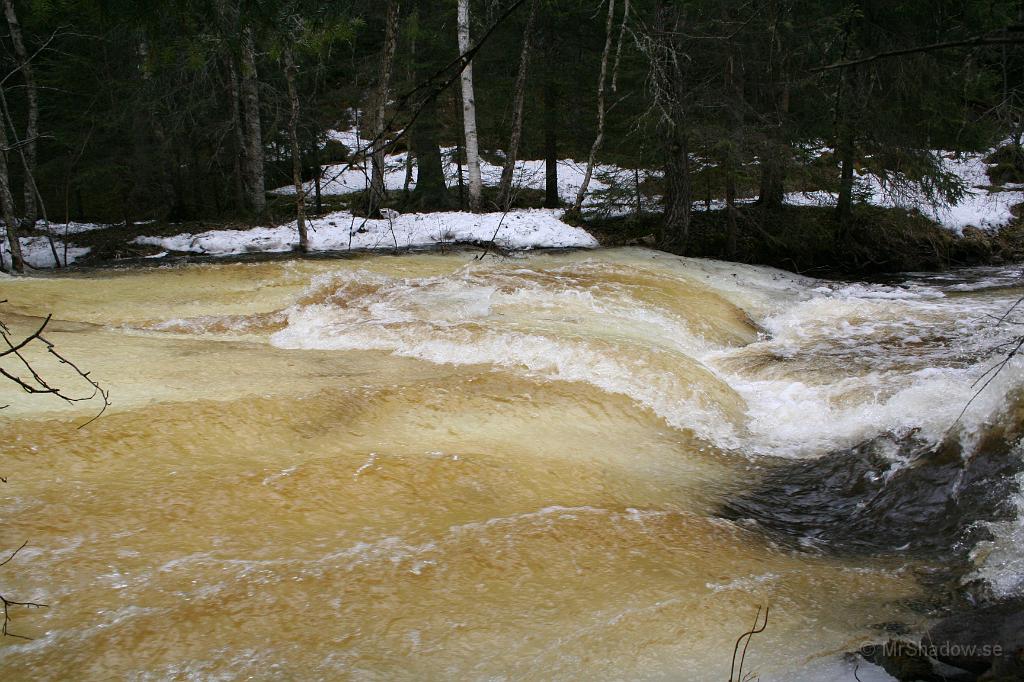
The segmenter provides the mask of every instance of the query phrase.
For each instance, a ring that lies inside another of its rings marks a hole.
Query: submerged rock
[[[959,435],[933,446],[913,438],[878,437],[849,450],[830,453],[816,460],[786,462],[767,469],[753,488],[724,504],[723,515],[761,530],[773,538],[799,548],[841,554],[907,554],[937,561],[934,567],[920,570],[919,579],[933,594],[921,610],[946,614],[937,624],[917,636],[886,624],[883,628],[900,637],[862,648],[860,654],[899,680],[931,682],[999,682],[1024,679],[1024,597],[996,599],[980,584],[962,581],[973,568],[969,552],[987,531],[983,523],[1012,517],[1017,510],[1012,501],[1022,463],[1020,401],[967,452],[962,451]]]
[[[1024,680],[1024,596],[1000,601],[957,613],[946,618],[930,629],[924,637],[924,642],[934,649],[935,658],[942,662],[977,674],[979,680]]]
[[[867,660],[881,667],[896,679],[903,681],[944,682],[1010,682],[1024,679],[1024,598],[1012,598],[958,612],[942,620],[925,633],[919,642],[900,639],[891,639],[884,643],[863,647],[860,653]]]
[[[798,547],[845,554],[910,553],[927,556],[963,558],[984,532],[976,523],[1009,518],[1016,511],[1010,499],[1017,486],[1014,477],[1022,465],[1016,435],[994,428],[970,454],[961,453],[959,438],[951,437],[937,446],[923,443],[911,436],[900,439],[890,435],[876,438],[851,449],[830,453],[818,459],[783,462],[767,469],[752,489],[725,502],[722,515],[749,524],[779,540]]]

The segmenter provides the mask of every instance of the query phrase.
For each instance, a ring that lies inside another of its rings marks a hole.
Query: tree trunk
[[[12,268],[14,272],[20,273],[24,272],[24,261],[18,234],[18,225],[14,203],[14,199],[11,190],[7,155],[8,141],[6,133],[6,126],[0,124],[0,209],[5,225],[8,244],[11,254]]]
[[[38,92],[33,69],[23,39],[20,25],[12,0],[3,0],[5,17],[9,27],[10,37],[17,65],[21,71],[26,86],[27,114],[24,146],[21,152],[25,166],[25,174],[23,191],[24,209],[23,219],[27,225],[34,226],[37,218],[37,195],[34,179],[36,167],[39,111]]]
[[[511,136],[500,181],[498,202],[500,207],[507,210],[510,204],[512,183],[520,143],[522,138],[526,84],[532,36],[539,0],[532,0],[524,34],[519,66],[515,87]]]
[[[305,220],[305,192],[302,181],[301,151],[298,138],[298,126],[300,114],[300,105],[296,83],[297,68],[290,45],[284,49],[285,73],[291,110],[288,128],[292,162],[293,181],[295,190],[296,216],[299,240],[298,249],[304,253],[309,251],[307,230]]]
[[[778,30],[779,23],[785,23],[785,14],[789,11],[782,2],[772,2],[767,7],[767,73],[763,106],[769,113],[775,111],[774,119],[766,130],[766,139],[762,151],[758,205],[770,209],[777,209],[784,203],[785,181],[789,153],[789,146],[785,131],[785,123],[788,118],[790,103],[790,91],[787,58],[788,51],[783,49]]]
[[[438,139],[438,127],[436,99],[430,98],[424,105],[412,131],[413,150],[417,164],[417,176],[416,185],[411,196],[412,205],[421,210],[441,210],[451,207],[445,182],[442,159]]]
[[[854,175],[854,142],[852,130],[845,122],[841,127],[837,147],[837,151],[841,165],[840,185],[836,209],[836,213],[840,227],[839,235],[840,239],[845,239],[852,212],[852,195]]]
[[[244,146],[243,159],[243,172],[248,208],[255,214],[260,215],[265,211],[266,205],[264,170],[264,154],[260,116],[259,84],[256,69],[254,38],[250,27],[244,27],[242,31],[240,88],[241,96]]]
[[[315,214],[320,217],[323,213],[322,190],[322,178],[323,172],[318,160],[314,170],[315,203]]]
[[[665,187],[665,213],[659,241],[664,248],[682,252],[686,249],[690,229],[692,196],[687,113],[685,106],[686,90],[686,75],[683,69],[683,51],[679,43],[683,19],[683,9],[677,4],[670,5],[665,2],[658,2],[656,9],[658,41],[661,47],[660,70],[664,75],[656,95],[661,101],[662,110],[666,112],[662,122],[666,129],[667,143],[665,149],[664,179]]]
[[[768,208],[777,208],[783,205],[784,199],[785,163],[779,158],[780,150],[773,145],[768,145],[765,150],[765,154],[761,162],[760,184],[758,205]]]
[[[687,135],[680,129],[684,122],[680,119],[672,126],[665,164],[664,172],[666,189],[665,194],[666,207],[661,242],[663,246],[681,251],[685,249],[689,235],[691,212],[691,198],[690,175]]]
[[[410,192],[410,185],[412,182],[413,168],[414,154],[411,147],[406,152],[405,175],[403,185],[403,200],[407,202],[409,200]]]
[[[472,61],[470,61],[460,75],[463,103],[463,124],[465,133],[470,207],[472,211],[477,212],[481,209],[482,182],[480,168],[473,81]],[[458,42],[460,55],[464,55],[470,50],[469,0],[458,0]]]
[[[397,43],[400,7],[398,0],[387,0],[385,32],[376,99],[376,110],[374,114],[374,150],[371,157],[371,177],[368,215],[373,216],[379,209],[384,199],[386,190],[385,175],[385,158],[383,137],[385,130],[387,101],[389,96],[390,83]]]
[[[231,125],[233,133],[233,144],[232,165],[234,177],[233,186],[234,201],[236,210],[244,210],[247,203],[246,183],[243,170],[245,166],[245,142],[241,112],[239,86],[239,82],[234,53],[228,56],[227,62]]]
[[[463,156],[462,138],[457,130],[455,136],[456,144],[455,155],[456,175],[459,197],[459,206],[460,210],[466,210],[466,192],[462,158]],[[456,116],[456,121],[458,128],[462,127],[460,117]],[[458,110],[457,101],[456,103],[456,111]]]
[[[543,93],[544,115],[545,184],[545,196],[544,207],[549,208],[560,208],[561,202],[558,187],[558,126],[559,122],[558,111],[558,95],[550,46],[552,41],[549,37],[548,42],[549,52]]]
[[[607,77],[608,61],[611,50],[613,38],[613,27],[615,0],[609,0],[608,14],[606,24],[606,39],[602,57],[598,89],[598,110],[597,135],[591,149],[582,183],[577,193],[571,212],[575,216],[580,216],[583,202],[587,193],[596,160],[596,156],[603,144],[605,123],[605,93]]]
[[[725,187],[727,220],[726,243],[726,255],[731,258],[735,257],[737,250],[737,216],[736,199],[737,195],[735,169],[731,161],[726,168]]]
[[[241,212],[248,208],[246,144],[242,111],[239,70],[239,52],[231,46],[231,38],[237,34],[239,29],[239,11],[236,0],[217,0],[216,7],[224,43],[229,46],[223,56],[226,70],[229,106],[230,128],[232,132],[232,157],[231,162],[233,178],[232,187],[234,209]]]

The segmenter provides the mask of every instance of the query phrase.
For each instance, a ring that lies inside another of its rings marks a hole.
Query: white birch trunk
[[[606,112],[605,101],[608,62],[613,40],[613,27],[615,4],[615,0],[609,0],[609,4],[606,28],[606,40],[603,52],[598,87],[598,129],[596,138],[591,148],[586,169],[582,183],[577,193],[571,212],[574,216],[580,216],[582,205],[587,193],[592,176],[597,154],[603,144]]]
[[[463,103],[463,119],[467,160],[470,209],[477,213],[481,207],[482,182],[481,178],[473,82],[472,63],[471,61],[461,73],[461,83]],[[469,0],[458,0],[458,39],[460,54],[465,55],[470,49],[469,14]]]

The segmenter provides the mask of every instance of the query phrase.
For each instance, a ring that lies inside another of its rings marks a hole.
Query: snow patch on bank
[[[308,220],[310,249],[314,251],[338,251],[419,247],[450,243],[481,243],[494,241],[499,247],[516,250],[539,248],[594,248],[599,242],[583,230],[558,220],[558,210],[521,210],[504,214],[498,213],[476,214],[461,212],[398,215],[392,219],[364,220],[346,212],[339,212]],[[191,252],[218,256],[257,252],[283,252],[293,250],[299,241],[295,221],[276,227],[260,227],[247,230],[217,230],[194,234],[183,234],[166,237],[142,236],[135,238],[132,243],[158,246],[166,251]]]
[[[855,193],[866,198],[866,202],[875,206],[916,210],[959,235],[969,225],[985,230],[998,230],[1013,219],[1012,207],[1024,201],[1024,188],[1011,184],[993,187],[987,173],[989,166],[984,160],[989,153],[958,153],[942,151],[939,154],[943,170],[957,177],[964,186],[965,193],[957,203],[948,206],[932,204],[922,193],[896,189],[874,174],[855,172]],[[825,191],[788,193],[785,198],[785,203],[797,206],[836,206],[837,194]]]
[[[324,165],[320,193],[325,196],[339,196],[366,191],[369,186],[369,166],[360,161],[350,167],[346,164]],[[635,184],[634,171],[607,164],[600,164],[595,167],[584,205],[590,208],[601,203],[600,194],[610,189],[613,185],[629,187]],[[558,195],[564,203],[571,203],[582,185],[587,164],[570,159],[558,161]],[[516,162],[512,185],[517,189],[545,190],[546,178],[545,160],[520,160]],[[385,157],[385,186],[388,191],[399,191],[405,187],[407,155],[405,152]],[[443,148],[442,153],[444,174],[448,188],[458,187],[459,167],[454,161],[455,148]],[[482,181],[485,186],[498,187],[503,167],[480,159]],[[270,191],[273,195],[290,196],[295,194],[294,185],[287,185]],[[410,173],[409,189],[416,188],[417,169],[414,163]],[[332,134],[331,139],[353,140],[355,132]],[[312,196],[315,190],[314,183],[308,180],[303,186],[307,196]],[[644,170],[639,173],[641,182],[656,173]],[[462,167],[464,182],[468,183],[467,170]]]
[[[44,269],[54,268],[56,265],[48,239],[42,236],[21,236],[19,240],[24,260],[31,268]],[[80,247],[68,244],[66,250],[66,264],[65,261],[65,243],[58,239],[54,239],[54,243],[61,265],[67,265],[72,264],[89,253],[90,247]],[[7,239],[6,231],[0,226],[0,260],[5,268],[11,268],[11,256]],[[54,234],[60,234],[59,230],[54,230]]]

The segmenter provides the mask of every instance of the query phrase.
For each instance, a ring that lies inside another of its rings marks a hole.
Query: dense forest
[[[375,215],[382,207],[419,211],[564,205],[568,221],[579,217],[595,162],[636,170],[633,185],[612,187],[607,198],[652,213],[660,246],[684,253],[703,238],[728,257],[747,226],[746,213],[780,208],[786,191],[824,188],[836,194],[834,238],[842,242],[859,200],[854,173],[869,168],[895,193],[912,191],[937,203],[955,200],[965,187],[941,165],[938,151],[1002,149],[1008,178],[1019,181],[1024,123],[1024,4],[1016,0],[936,1],[670,0],[393,0],[330,2],[220,0],[146,3],[106,0],[3,0],[6,21],[0,197],[5,224],[33,227],[37,220],[105,222],[292,219],[324,209],[318,186],[329,163],[363,170],[368,178],[358,209]],[[413,191],[388,192],[381,177],[386,155],[405,150],[418,175]],[[546,159],[546,192],[515,191],[515,159]],[[585,180],[574,201],[557,196],[558,159],[588,162]],[[480,187],[480,158],[505,167],[498,187]],[[368,146],[351,150],[328,134],[356,126]],[[725,207],[714,220],[694,221],[693,204],[716,199]],[[458,183],[444,183],[442,154],[458,162]],[[268,197],[267,190],[295,184],[293,198]],[[17,250],[16,230],[8,230],[9,248]]]

